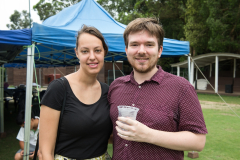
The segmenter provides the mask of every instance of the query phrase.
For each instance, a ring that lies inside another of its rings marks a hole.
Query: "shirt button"
[[[129,144],[125,144],[126,148],[128,145]]]
[[[141,88],[141,86],[138,87]]]

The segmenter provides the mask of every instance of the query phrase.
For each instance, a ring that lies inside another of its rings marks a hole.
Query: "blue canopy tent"
[[[23,29],[21,30],[0,30],[0,65],[7,62],[13,60],[22,50],[23,52],[23,46],[26,45],[31,45],[32,41],[32,30],[30,29]]]
[[[41,43],[38,45],[42,45],[50,47],[51,45],[58,46],[62,46],[67,47],[74,48],[76,43],[76,38],[77,32],[83,24],[96,27],[104,36],[106,40],[109,47],[109,52],[105,59],[107,61],[112,61],[113,56],[115,61],[120,60],[126,60],[125,47],[123,35],[126,25],[120,23],[114,20],[108,12],[103,8],[94,0],[82,0],[82,1],[74,5],[64,9],[56,15],[51,17],[46,20],[41,24],[33,23],[32,36],[34,42]],[[185,41],[181,41],[169,39],[165,38],[163,42],[163,50],[162,57],[176,56],[188,54],[189,52],[189,42]],[[76,53],[68,51],[70,55],[72,53],[74,58]]]
[[[23,50],[23,46],[28,46],[32,44],[32,37],[31,33],[32,33],[31,29],[24,29],[22,30],[16,30],[0,31],[0,56],[2,61],[0,63],[2,63],[3,64],[13,60],[15,57],[17,55]],[[24,135],[27,142],[27,145],[25,141],[24,150],[24,155],[29,149],[29,140],[30,133],[31,105],[32,87],[31,88],[32,84],[33,76],[32,78],[33,68],[33,52],[34,44],[32,47],[28,47],[27,52],[27,80],[26,85],[27,83],[26,92],[26,103],[25,110],[26,108],[25,119],[25,135]],[[0,72],[1,79],[0,84],[0,106],[1,132],[2,134],[4,131],[4,116],[3,95],[4,97],[3,90],[3,71],[3,66]]]

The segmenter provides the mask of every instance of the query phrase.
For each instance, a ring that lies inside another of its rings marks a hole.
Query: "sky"
[[[10,30],[5,25],[10,23],[10,19],[9,18],[14,12],[14,10],[16,10],[20,12],[22,12],[22,10],[27,10],[28,13],[29,11],[29,1],[30,1],[31,8],[30,6],[31,19],[34,20],[32,21],[40,24],[43,22],[41,22],[36,10],[35,12],[33,9],[33,5],[37,4],[39,1],[40,0],[0,0],[0,30]]]

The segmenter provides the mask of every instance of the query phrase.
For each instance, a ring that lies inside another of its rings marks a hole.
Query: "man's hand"
[[[116,121],[117,126],[116,127],[117,133],[118,131],[118,136],[126,140],[132,141],[143,142],[148,142],[149,134],[151,130],[150,128],[143,124],[135,120],[133,120],[129,118],[122,117],[118,117],[118,121]]]
[[[35,151],[31,152],[29,152],[33,154],[29,155],[29,158],[32,159],[33,159]]]
[[[24,150],[21,150],[20,155],[23,156],[24,154]]]

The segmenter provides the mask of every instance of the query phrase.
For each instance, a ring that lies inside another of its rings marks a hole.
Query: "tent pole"
[[[31,113],[32,107],[31,109],[32,99],[32,91],[33,73],[33,68],[34,54],[35,44],[33,44],[31,49],[29,46],[27,55],[27,65],[26,88],[25,113],[25,117],[24,134],[24,155],[25,155],[29,153],[29,147],[30,129],[31,117]],[[29,160],[29,156],[24,156],[24,160]]]
[[[190,77],[191,80],[190,82],[193,86],[194,78],[194,60],[192,58],[191,65],[191,79]]]
[[[196,82],[198,78],[198,69],[196,67]]]
[[[1,122],[0,127],[0,134],[4,133],[4,103],[3,99],[4,97],[4,93],[3,89],[4,91],[3,85],[4,81],[3,83],[3,76],[2,72],[5,70],[3,70],[4,66],[3,64],[1,69],[0,67],[0,118]]]
[[[116,77],[115,76],[115,67],[114,62],[115,64],[114,60],[114,56],[112,56],[112,60],[113,68],[113,79],[114,81]]]
[[[177,66],[177,76],[180,76],[180,66]]]
[[[190,83],[191,81],[191,75],[190,77],[191,71],[190,62],[191,62],[190,58],[191,54],[189,54],[188,57],[188,79]]]

